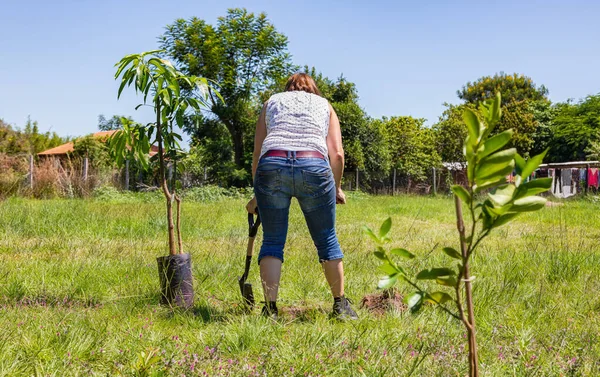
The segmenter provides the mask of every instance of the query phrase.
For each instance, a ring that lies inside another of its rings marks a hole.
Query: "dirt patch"
[[[564,203],[558,202],[547,201],[545,204],[546,207],[559,207],[564,205]]]
[[[386,290],[381,292],[367,295],[361,300],[361,308],[367,309],[370,312],[377,315],[382,315],[391,310],[403,311],[407,310],[407,306],[403,301],[403,297],[398,292]]]
[[[304,321],[313,321],[316,317],[321,315],[325,312],[322,308],[312,307],[303,307],[287,306],[279,308],[279,312],[286,318],[293,320]]]

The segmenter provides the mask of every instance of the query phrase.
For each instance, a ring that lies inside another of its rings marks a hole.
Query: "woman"
[[[285,92],[273,95],[264,105],[256,127],[252,172],[255,196],[247,205],[248,212],[253,213],[258,206],[263,226],[263,242],[258,258],[266,303],[262,311],[263,315],[277,318],[276,303],[288,226],[288,218],[291,198],[296,197],[302,210],[334,299],[333,316],[343,319],[357,319],[356,315],[344,295],[343,255],[335,231],[335,204],[345,204],[346,199],[341,187],[344,159],[339,121],[333,108],[321,95],[313,79],[308,74],[298,73],[289,78]]]

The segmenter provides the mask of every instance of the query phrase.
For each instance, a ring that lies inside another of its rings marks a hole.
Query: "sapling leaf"
[[[388,234],[391,228],[392,222],[391,217],[388,217],[382,224],[379,231],[379,237],[382,239]]]
[[[363,226],[362,228],[363,232],[371,238],[375,243],[380,244],[382,243],[378,236],[368,227],[367,226]]]
[[[421,308],[422,304],[423,295],[419,292],[416,292],[406,297],[406,303],[408,307],[413,313],[417,311]]]
[[[387,261],[388,259],[385,253],[381,251],[374,251],[373,254],[379,259],[383,261]]]
[[[471,110],[467,108],[463,112],[463,119],[467,127],[469,135],[469,143],[472,145],[477,145],[478,140],[480,131],[480,122],[476,114]]]
[[[478,156],[481,160],[485,157],[490,155],[506,145],[511,139],[513,134],[513,130],[509,129],[488,139],[482,144],[478,150]]]
[[[508,213],[498,217],[494,222],[493,224],[493,228],[499,227],[509,222],[516,217],[520,213]]]
[[[552,178],[538,178],[540,179],[535,179],[525,183],[519,186],[516,194],[515,195],[516,199],[520,198],[534,195],[548,191],[552,185]]]
[[[394,266],[387,262],[379,266],[379,270],[389,276],[395,274],[399,272]]]
[[[462,259],[462,257],[460,253],[455,249],[450,247],[444,247],[443,250],[444,253],[449,256],[455,259]]]
[[[462,200],[465,204],[469,204],[471,201],[471,197],[469,193],[465,188],[460,185],[452,185],[451,188],[452,192]]]
[[[489,177],[497,175],[499,171],[500,172],[506,170],[510,166],[509,172],[512,172],[514,165],[514,157],[516,153],[516,149],[513,148],[505,150],[492,154],[479,162],[476,172],[476,179],[481,180],[485,179]]]
[[[434,304],[443,304],[446,302],[451,301],[453,300],[451,296],[447,293],[438,291],[438,292],[427,293],[425,297],[425,301]]]
[[[385,289],[389,288],[394,285],[397,281],[397,274],[392,274],[394,275],[390,275],[383,277],[379,280],[378,287],[380,289]]]
[[[548,151],[548,149],[545,150],[545,151],[538,155],[533,157],[528,160],[527,161],[520,175],[523,179],[527,178],[530,175],[539,167]]]
[[[515,156],[515,168],[516,174],[520,176],[522,172],[525,167],[526,163],[525,159],[517,153]]]
[[[452,276],[456,274],[454,270],[447,268],[432,268],[428,270],[426,269],[419,272],[416,277],[419,280],[433,280],[443,276]]]
[[[404,258],[411,259],[415,258],[415,255],[408,251],[408,250],[401,248],[395,248],[391,250],[390,253]]]
[[[512,212],[526,212],[535,211],[540,209],[544,207],[547,200],[544,198],[537,196],[531,196],[516,200],[510,210]]]
[[[456,276],[443,276],[436,279],[435,278],[436,283],[441,285],[444,286],[455,287],[457,283],[457,281]]]
[[[494,192],[488,195],[490,199],[494,204],[495,207],[500,207],[512,201],[514,196],[515,190],[516,189],[514,185],[506,185],[497,188]]]

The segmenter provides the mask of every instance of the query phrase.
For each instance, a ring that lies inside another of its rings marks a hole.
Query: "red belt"
[[[325,158],[320,152],[314,151],[297,151],[295,152],[296,158],[318,158],[325,159]],[[264,156],[269,157],[282,157],[287,158],[288,156],[288,151],[280,150],[268,150],[264,155]]]

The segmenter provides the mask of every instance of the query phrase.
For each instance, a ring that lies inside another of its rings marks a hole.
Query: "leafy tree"
[[[434,132],[436,149],[443,162],[464,162],[465,158],[463,154],[463,142],[467,134],[467,128],[462,118],[462,114],[467,105],[457,106],[445,103],[446,108],[436,124],[434,124],[432,128]]]
[[[552,129],[552,138],[550,142],[550,154],[552,162],[580,161],[584,161],[589,153],[590,143],[599,140],[600,132],[600,94],[588,96],[578,103],[569,102],[556,105],[556,116],[554,119]]]
[[[88,135],[83,137],[75,139],[73,142],[73,156],[78,157],[87,157],[92,165],[98,167],[109,167],[112,163],[108,146],[105,140],[97,138],[92,135]]]
[[[134,120],[130,117],[121,116],[117,115],[113,115],[110,119],[106,119],[104,115],[100,114],[98,117],[98,129],[101,131],[109,131],[122,129],[124,120],[132,121]]]
[[[257,95],[290,74],[293,69],[287,49],[287,38],[276,30],[264,13],[256,15],[244,9],[229,9],[225,17],[220,17],[214,27],[201,19],[193,18],[188,21],[181,19],[166,27],[166,31],[161,38],[161,45],[185,74],[204,77],[218,84],[221,102],[215,91],[209,89],[210,111],[225,127],[230,135],[233,147],[233,161],[238,169],[249,167],[251,162],[252,143],[250,142],[260,107]]]
[[[530,110],[537,124],[537,128],[533,137],[533,145],[530,151],[530,154],[537,155],[548,149],[553,137],[553,128],[554,122],[557,112],[557,108],[548,101],[535,101],[530,104]],[[553,156],[550,150],[546,156],[547,160],[551,161],[553,160]]]
[[[314,68],[304,67],[304,71],[310,75],[315,81],[324,98],[328,100],[336,112],[339,118],[345,154],[345,169],[354,170],[358,169],[364,172],[363,176],[368,179],[388,174],[390,167],[390,158],[386,138],[386,130],[382,123],[371,120],[358,103],[358,92],[355,84],[349,81],[342,75],[334,81],[324,76]]]
[[[14,154],[25,153],[36,154],[40,152],[60,145],[69,139],[62,138],[55,132],[50,132],[40,133],[38,123],[39,122],[28,119],[23,130],[12,127],[0,119],[0,153]]]
[[[539,123],[535,118],[533,108],[538,101],[547,102],[548,89],[542,85],[538,87],[531,78],[520,74],[511,74],[500,73],[493,76],[482,77],[474,82],[468,82],[461,90],[457,91],[458,97],[467,103],[473,105],[494,97],[497,92],[501,93],[502,101],[501,106],[504,115],[496,129],[497,133],[510,129],[514,129],[514,135],[509,146],[517,148],[518,152],[527,157],[534,145],[535,137]]]
[[[513,102],[532,101],[547,100],[548,91],[545,86],[536,86],[531,78],[517,73],[509,75],[503,73],[482,77],[475,81],[466,83],[461,90],[457,91],[458,97],[468,103],[475,104],[479,103],[488,99],[493,99],[498,91],[501,95],[502,101],[501,106],[505,106]]]
[[[160,179],[160,185],[167,203],[167,214],[169,253],[175,255],[183,253],[182,240],[180,230],[180,206],[181,200],[175,190],[175,186],[169,187],[166,174],[167,164],[167,159],[174,161],[179,158],[181,149],[178,142],[182,137],[174,130],[174,125],[184,126],[186,110],[191,109],[198,111],[206,104],[207,99],[205,95],[209,89],[208,80],[193,76],[187,76],[176,70],[169,60],[160,59],[156,54],[161,50],[147,52],[125,56],[117,65],[116,79],[120,79],[121,83],[118,92],[119,97],[124,88],[133,84],[135,90],[143,95],[145,104],[148,95],[152,95],[151,99],[156,117],[156,122],[145,126],[137,123],[128,124],[123,130],[116,133],[110,138],[110,146],[117,159],[117,163],[122,164],[132,155],[142,166],[148,166],[148,158],[152,143],[158,146],[157,155]],[[182,96],[181,89],[183,85],[191,90],[197,90],[199,94],[199,99],[193,96]],[[173,202],[177,202],[177,227],[175,227],[173,216]],[[175,237],[175,229],[177,233],[177,248]]]
[[[381,122],[383,123],[385,128],[392,166],[408,176],[410,180],[421,181],[426,179],[432,167],[440,166],[442,161],[436,149],[434,131],[424,126],[425,119],[416,119],[409,116],[399,116],[401,117],[383,118]]]
[[[441,250],[453,261],[446,266],[425,269],[417,273],[414,278],[390,257],[394,256],[413,260],[416,256],[406,249],[394,248],[388,252],[383,246],[392,239],[388,236],[392,223],[390,218],[383,222],[378,234],[365,226],[364,231],[378,245],[374,255],[383,262],[379,269],[386,275],[379,280],[378,288],[385,289],[392,287],[398,280],[407,282],[416,291],[405,299],[411,312],[417,312],[426,304],[433,305],[462,323],[467,331],[469,359],[469,376],[475,377],[479,376],[478,350],[476,338],[476,326],[472,287],[474,278],[470,271],[470,262],[482,241],[495,229],[509,222],[521,213],[536,211],[544,207],[547,199],[535,195],[549,190],[553,178],[526,180],[542,161],[545,152],[526,161],[517,152],[515,148],[507,148],[513,130],[507,130],[490,137],[501,116],[500,94],[495,98],[482,104],[479,111],[484,121],[480,120],[475,112],[467,108],[463,112],[469,135],[464,140],[464,148],[467,165],[468,184],[466,188],[458,185],[451,186],[454,194],[458,233],[460,242],[460,248],[446,247]],[[506,184],[506,178],[515,169],[517,173],[515,184]],[[468,213],[470,223],[466,228],[463,216],[463,205]],[[483,201],[476,201],[488,189],[492,190]],[[440,288],[433,288],[432,284],[437,284]]]

